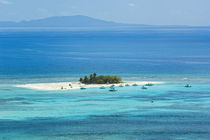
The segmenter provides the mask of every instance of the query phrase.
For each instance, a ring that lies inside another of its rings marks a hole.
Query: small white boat
[[[82,90],[86,90],[86,88],[84,87],[79,88]]]
[[[125,87],[122,85],[118,86],[121,87]]]
[[[192,87],[190,84],[186,84],[185,87],[187,88]]]
[[[131,86],[138,86],[138,84],[134,84]]]
[[[108,91],[112,92],[116,92],[117,90],[114,88],[112,88]]]
[[[115,86],[116,85],[111,85],[110,88],[114,88]]]
[[[106,89],[105,86],[101,86],[103,87],[100,87],[100,89]]]
[[[147,83],[147,84],[144,85],[146,86],[151,86],[155,85],[151,83]]]
[[[142,89],[149,89],[147,87],[143,86],[142,85]]]

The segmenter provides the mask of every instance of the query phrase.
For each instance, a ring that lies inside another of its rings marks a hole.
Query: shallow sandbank
[[[16,85],[16,87],[27,88],[27,89],[42,90],[67,90],[80,89],[81,87],[88,88],[95,88],[99,87],[97,88],[104,86],[104,87],[108,87],[112,85],[114,85],[116,86],[129,84],[131,87],[133,84],[144,85],[148,83],[155,84],[161,84],[164,82],[150,81],[127,81],[119,84],[82,84],[78,82],[67,82],[51,83],[42,83],[28,84]]]

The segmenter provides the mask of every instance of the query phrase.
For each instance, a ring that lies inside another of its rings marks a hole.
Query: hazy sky
[[[210,0],[0,0],[0,21],[12,21],[27,20],[47,17],[52,16],[63,16],[80,15],[84,15],[96,18],[113,21],[127,23],[149,24],[156,25],[210,25]]]

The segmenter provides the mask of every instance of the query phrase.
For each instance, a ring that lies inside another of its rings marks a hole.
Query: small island
[[[30,89],[46,91],[51,91],[56,90],[54,91],[61,90],[71,90],[80,89],[95,88],[106,89],[106,87],[110,87],[112,91],[115,91],[114,87],[118,87],[120,88],[125,86],[126,87],[131,85],[134,86],[140,86],[138,85],[145,86],[141,88],[145,90],[148,86],[152,86],[154,84],[161,84],[164,82],[156,81],[122,81],[121,77],[116,76],[112,75],[99,75],[98,77],[96,73],[94,73],[87,76],[83,77],[85,78],[80,78],[79,82],[68,81],[68,82],[47,83],[32,83],[19,85],[15,85],[15,87],[25,88]],[[146,88],[144,87],[147,86]]]
[[[90,74],[89,78],[88,76],[83,77],[85,78],[80,78],[80,79],[79,81],[84,84],[115,84],[122,83],[122,81],[121,77],[108,75],[106,76],[102,76],[104,75],[97,76],[97,74],[96,73]]]

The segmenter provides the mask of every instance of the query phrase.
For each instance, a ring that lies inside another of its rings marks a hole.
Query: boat
[[[127,86],[131,86],[128,84],[124,85]]]
[[[138,84],[134,84],[131,86],[138,86]]]
[[[121,87],[125,87],[122,85],[118,86]]]
[[[84,87],[79,88],[82,90],[86,90],[86,88]]]
[[[110,88],[116,87],[115,86],[115,85],[111,85]]]
[[[101,87],[99,88],[101,89],[105,89],[105,87],[103,86]]]
[[[147,89],[147,87],[143,86],[142,85],[142,89]]]
[[[118,91],[114,88],[112,88],[108,91],[113,92]]]
[[[144,85],[146,86],[151,86],[155,85],[151,83],[147,83],[147,84]]]
[[[184,86],[188,88],[189,87],[193,87],[189,84],[187,84]]]

